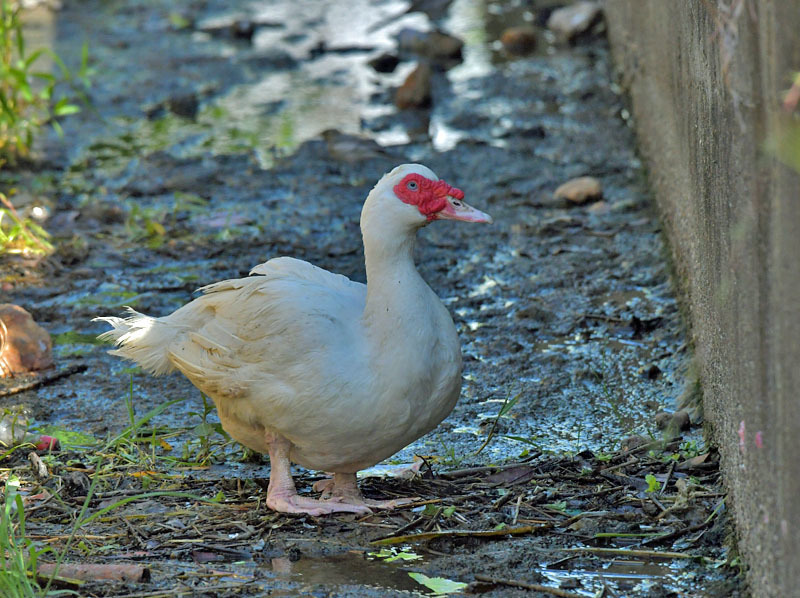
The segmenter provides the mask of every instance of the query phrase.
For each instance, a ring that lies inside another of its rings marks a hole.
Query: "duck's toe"
[[[308,514],[313,516],[317,516],[341,512],[348,512],[360,514],[367,514],[371,513],[370,508],[364,504],[358,504],[336,500],[320,500],[303,497],[293,493],[293,495],[274,495],[267,498],[267,505],[273,510],[286,513]]]

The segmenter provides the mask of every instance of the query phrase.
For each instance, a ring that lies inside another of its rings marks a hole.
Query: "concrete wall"
[[[783,161],[800,160],[800,106],[791,115],[780,106],[792,72],[800,71],[800,3],[796,0],[607,0],[605,7],[615,58],[630,93],[641,148],[667,231],[692,320],[693,338],[701,367],[706,417],[720,450],[745,559],[753,596],[800,596],[800,177],[771,151],[776,139],[793,131],[796,154],[780,153]]]

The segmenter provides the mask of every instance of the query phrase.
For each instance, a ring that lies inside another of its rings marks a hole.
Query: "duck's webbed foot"
[[[325,500],[321,500],[298,496],[291,474],[289,457],[290,445],[289,441],[276,435],[269,441],[269,452],[271,469],[269,485],[267,495],[267,505],[275,511],[289,513],[303,513],[316,516],[338,512],[349,512],[363,514],[367,514],[372,511],[364,504],[353,503],[339,500],[335,498]]]
[[[364,498],[359,490],[355,473],[334,473],[333,478],[318,481],[313,485],[314,490],[323,492],[321,497],[323,501],[336,501],[340,504],[347,504],[366,507],[370,509],[393,509],[416,501],[416,498],[404,498],[389,500],[376,500]]]

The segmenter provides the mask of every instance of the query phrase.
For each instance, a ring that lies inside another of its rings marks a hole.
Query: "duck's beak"
[[[457,220],[461,221],[480,223],[492,223],[493,219],[490,215],[468,205],[463,200],[457,199],[451,196],[446,196],[447,204],[443,209],[436,213],[436,219],[443,219]]]

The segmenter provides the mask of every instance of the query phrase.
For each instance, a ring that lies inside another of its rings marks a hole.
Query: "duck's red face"
[[[431,180],[418,173],[412,173],[405,176],[393,189],[396,196],[405,203],[416,206],[420,212],[430,221],[438,219],[448,219],[472,222],[492,222],[491,217],[463,202],[464,194],[461,190],[451,186],[442,180]]]

